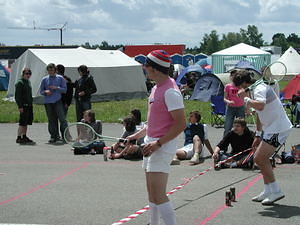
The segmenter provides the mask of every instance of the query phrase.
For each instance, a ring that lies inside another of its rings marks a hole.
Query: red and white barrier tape
[[[190,178],[186,179],[185,178],[185,182],[172,189],[172,190],[166,193],[168,197],[170,195],[171,195],[180,190],[189,183],[200,176],[215,168],[213,167],[209,167],[209,168],[205,170]],[[120,225],[128,222],[131,220],[136,218],[140,215],[149,210],[149,205],[147,205],[133,214],[132,214],[112,224],[113,225]],[[239,155],[251,150],[251,148],[250,148],[236,154],[222,161],[218,162],[219,163],[215,166],[218,166],[230,160]]]

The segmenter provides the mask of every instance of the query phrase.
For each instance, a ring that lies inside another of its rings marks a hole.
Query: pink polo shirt
[[[147,136],[154,138],[158,138],[164,136],[168,132],[170,128],[174,123],[174,121],[169,111],[175,111],[173,110],[184,108],[182,95],[181,94],[176,83],[172,78],[168,77],[165,81],[154,86],[149,97],[148,106],[148,119]]]
[[[237,88],[234,84],[230,83],[225,86],[225,90],[224,90],[227,94],[227,99],[235,102],[234,104],[230,104],[229,106],[234,107],[240,107],[244,105],[244,103],[242,99],[237,96],[237,95],[239,88]]]

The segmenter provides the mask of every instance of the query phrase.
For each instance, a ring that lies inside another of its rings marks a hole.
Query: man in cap
[[[177,136],[185,129],[185,120],[183,98],[174,80],[168,76],[169,67],[171,63],[169,54],[162,50],[156,50],[149,53],[146,60],[145,67],[148,78],[155,81],[156,85],[152,89],[148,103],[148,123],[146,127],[135,134],[128,137],[129,140],[138,139],[145,136],[145,146],[143,150],[144,155],[143,162],[143,167],[145,170],[150,212],[150,225],[159,225],[159,214],[166,225],[176,225],[175,213],[169,200],[166,194],[168,175],[172,159],[176,152],[176,148]]]

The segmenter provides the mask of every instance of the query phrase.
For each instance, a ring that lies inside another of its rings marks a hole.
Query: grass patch
[[[145,121],[147,116],[147,99],[135,99],[131,100],[121,101],[101,102],[93,103],[92,108],[96,113],[97,118],[103,122],[109,123],[120,122],[120,118],[121,119],[127,116],[132,109],[136,108],[141,110],[142,116],[142,120]],[[0,91],[0,123],[14,123],[18,122],[19,116],[18,109],[16,103],[12,102],[3,101],[3,99],[6,95],[6,91]],[[187,116],[190,111],[197,110],[201,111],[202,117],[202,121],[209,124],[210,118],[210,103],[196,101],[192,101],[184,100],[185,108],[185,112]],[[47,119],[45,109],[43,105],[34,104],[34,122],[38,123],[41,122],[47,122]],[[73,103],[69,109],[68,118],[67,118],[69,122],[75,122],[76,119],[75,107]]]
[[[92,108],[96,113],[97,118],[103,122],[109,123],[120,122],[120,120],[128,115],[131,110],[136,108],[141,110],[142,116],[142,120],[146,122],[147,112],[147,99],[132,99],[134,100],[119,101],[101,102],[93,103]],[[18,109],[16,103],[12,102],[3,101],[3,99],[6,95],[6,91],[0,91],[0,123],[14,123],[18,122],[19,118],[19,114]],[[200,111],[202,118],[202,122],[205,123],[210,124],[210,111],[211,113],[210,103],[206,102],[195,101],[186,100],[184,101],[185,109],[186,118],[190,112],[196,110]],[[44,105],[34,104],[34,122],[37,123],[43,122],[47,122],[47,119],[45,110]],[[75,122],[76,120],[75,107],[73,103],[69,109],[67,121],[71,122]],[[288,81],[279,81],[280,89],[281,90],[287,85]],[[251,120],[248,121],[251,122]]]

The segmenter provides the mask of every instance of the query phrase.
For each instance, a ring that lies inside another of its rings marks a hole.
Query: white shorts
[[[163,144],[161,148],[160,148],[154,152],[148,157],[143,157],[143,166],[142,166],[145,170],[147,172],[158,172],[169,173],[170,171],[170,165],[173,158],[176,152],[176,139],[174,139],[169,142],[165,144]],[[146,136],[145,139],[145,144],[149,143],[158,139],[159,138],[153,138]]]
[[[263,141],[264,141],[269,144],[276,148],[285,143],[288,137],[292,130],[293,129],[289,129],[289,130],[283,132],[277,133],[263,133]]]
[[[159,149],[151,154],[149,157],[143,157],[143,168],[144,168],[146,172],[158,172],[169,173],[170,171],[170,164],[174,156],[174,154],[169,153],[162,151]]]
[[[192,142],[191,144],[186,145],[181,148],[186,154],[186,159],[188,159],[188,160],[192,158],[194,154],[193,146]],[[204,157],[204,145],[200,154],[200,157]]]

